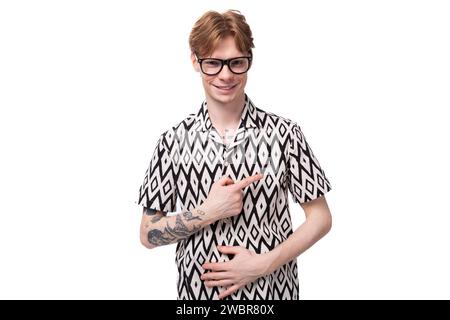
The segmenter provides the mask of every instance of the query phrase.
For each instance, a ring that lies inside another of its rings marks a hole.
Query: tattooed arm
[[[159,246],[175,243],[189,236],[204,227],[216,221],[206,213],[201,206],[190,211],[186,211],[173,216],[166,216],[166,212],[154,210],[155,209],[144,208],[141,224],[141,230],[140,235],[141,243],[146,247],[150,249]]]
[[[257,174],[238,181],[234,181],[225,175],[213,184],[206,200],[200,205],[191,211],[186,211],[176,215],[167,217],[165,212],[144,208],[144,212],[141,224],[141,242],[148,249],[177,242],[188,237],[202,228],[218,220],[230,217],[235,216],[241,213],[243,206],[243,189],[264,176],[261,174]]]

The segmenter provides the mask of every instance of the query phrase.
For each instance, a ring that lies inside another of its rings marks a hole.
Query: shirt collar
[[[259,122],[258,113],[256,108],[246,93],[245,94],[245,102],[243,110],[241,114],[239,128],[244,127],[245,129],[254,128],[259,128]],[[205,99],[196,115],[195,124],[194,126],[196,131],[207,131],[211,130],[212,126],[208,111],[207,103]]]

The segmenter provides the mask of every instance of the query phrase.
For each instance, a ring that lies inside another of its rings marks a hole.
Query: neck
[[[207,95],[206,98],[208,112],[212,125],[221,132],[225,130],[235,130],[239,124],[245,101],[245,94],[243,93],[235,99],[227,103],[223,103],[220,101],[213,99]]]

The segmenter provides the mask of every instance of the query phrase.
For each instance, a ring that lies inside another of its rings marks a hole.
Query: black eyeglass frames
[[[197,61],[199,62],[202,72],[207,75],[216,75],[220,73],[224,65],[227,65],[230,71],[235,74],[242,74],[248,71],[251,65],[252,56],[244,56],[236,57],[229,59],[206,58],[198,58],[196,54]]]

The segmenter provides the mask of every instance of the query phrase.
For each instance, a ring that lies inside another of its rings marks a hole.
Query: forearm
[[[317,212],[308,216],[304,223],[297,228],[286,240],[269,252],[263,255],[263,259],[266,263],[266,268],[264,275],[271,273],[297,257],[312,246],[326,234],[327,234],[331,227],[331,216],[329,212],[323,211],[325,212]]]
[[[145,237],[148,243],[147,247],[152,248],[159,246],[175,243],[188,237],[208,225],[214,222],[215,220],[211,213],[206,211],[205,207],[199,206],[190,211],[185,211],[173,216],[165,216],[160,213],[159,212],[146,221],[146,222],[141,230],[141,237]]]

